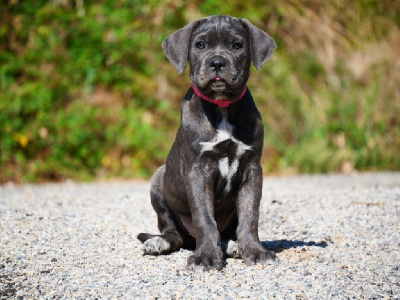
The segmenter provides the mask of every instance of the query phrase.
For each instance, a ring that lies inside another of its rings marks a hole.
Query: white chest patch
[[[231,180],[237,171],[239,164],[239,159],[246,151],[251,150],[251,146],[249,146],[238,140],[233,137],[233,125],[229,123],[228,118],[227,112],[224,110],[222,113],[223,118],[217,129],[217,134],[211,141],[207,142],[201,142],[202,152],[209,151],[213,151],[218,144],[227,140],[230,140],[236,144],[236,151],[234,156],[229,165],[229,158],[226,156],[219,160],[218,166],[221,176],[225,178],[228,181],[224,190],[229,191],[231,187]]]

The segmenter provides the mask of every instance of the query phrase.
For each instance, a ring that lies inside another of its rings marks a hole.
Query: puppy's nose
[[[210,63],[211,68],[215,71],[221,71],[224,66],[225,68],[226,63],[223,59],[219,58],[214,58]]]

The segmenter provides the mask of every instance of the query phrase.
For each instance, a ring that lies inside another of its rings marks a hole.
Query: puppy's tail
[[[149,239],[153,238],[154,237],[156,236],[148,233],[140,233],[137,237],[138,240],[143,243]]]

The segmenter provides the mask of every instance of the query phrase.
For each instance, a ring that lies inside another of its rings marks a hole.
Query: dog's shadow
[[[328,243],[325,241],[316,242],[312,241],[307,242],[296,240],[289,240],[283,239],[285,240],[269,241],[263,241],[261,242],[264,248],[268,250],[274,251],[275,253],[279,253],[285,250],[286,250],[294,248],[310,246],[315,247],[319,247],[324,248],[328,246]]]

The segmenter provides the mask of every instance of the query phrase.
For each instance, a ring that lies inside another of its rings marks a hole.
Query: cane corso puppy
[[[190,270],[202,269],[223,269],[223,252],[232,257],[241,257],[246,265],[265,264],[277,259],[274,253],[266,250],[259,241],[258,230],[259,208],[261,199],[263,175],[260,163],[263,145],[263,126],[260,114],[246,85],[249,76],[251,61],[258,70],[265,64],[276,48],[276,43],[270,36],[253,25],[248,20],[225,16],[210,16],[191,23],[167,37],[162,45],[168,58],[180,73],[184,71],[188,61],[190,65],[190,77],[192,84],[183,100],[181,115],[181,124],[165,165],[161,166],[152,178],[151,193],[151,203],[157,215],[160,235],[142,233],[138,235],[144,253],[156,255],[169,253],[183,247],[195,247],[195,253],[188,258],[187,265]]]

